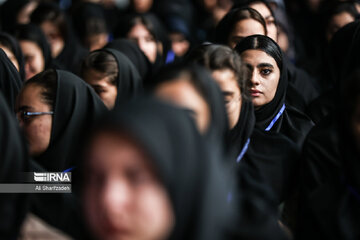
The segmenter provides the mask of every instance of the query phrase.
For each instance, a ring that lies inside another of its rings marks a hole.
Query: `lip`
[[[255,89],[251,89],[250,92],[252,97],[257,97],[261,95],[263,93],[260,91]]]
[[[123,235],[127,235],[131,232],[130,229],[124,226],[115,226],[114,224],[108,223],[104,225],[103,228],[107,234],[112,235],[119,235],[119,234]]]

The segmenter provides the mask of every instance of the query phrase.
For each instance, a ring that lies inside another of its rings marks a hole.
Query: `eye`
[[[260,71],[262,75],[268,75],[272,73],[272,70],[270,69],[263,69]]]

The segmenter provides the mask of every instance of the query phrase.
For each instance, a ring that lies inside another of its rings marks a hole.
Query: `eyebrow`
[[[24,105],[20,107],[19,107],[17,111],[22,111],[32,109],[34,109],[30,106]]]
[[[235,93],[228,91],[224,91],[222,92],[224,96],[231,96]]]
[[[263,67],[272,68],[273,70],[274,66],[272,64],[268,63],[261,63],[257,65],[257,68],[265,68]]]

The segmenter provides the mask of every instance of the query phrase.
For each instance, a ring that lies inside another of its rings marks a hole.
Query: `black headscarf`
[[[150,62],[138,46],[133,42],[127,39],[117,39],[108,44],[104,47],[107,48],[111,48],[119,51],[126,55],[131,61],[137,69],[141,77],[144,81],[151,75],[151,64]]]
[[[21,173],[28,171],[28,166],[29,160],[26,145],[20,134],[20,131],[16,123],[16,119],[7,105],[5,99],[0,92],[0,157],[1,161],[0,170],[0,183],[17,183],[21,182]],[[27,211],[27,197],[23,194],[5,194],[0,194],[0,234],[3,239],[17,239],[19,231]]]
[[[50,46],[44,34],[41,29],[37,26],[33,24],[28,24],[24,25],[20,25],[16,28],[15,35],[18,41],[25,40],[33,42],[37,45],[38,45],[41,50],[43,54],[45,66],[44,68],[45,70],[50,68],[54,66],[53,65]]]
[[[204,68],[196,64],[185,64],[180,63],[176,64],[172,64],[165,67],[153,78],[153,82],[152,82],[149,87],[152,91],[158,86],[163,83],[178,80],[177,78],[180,73],[187,73],[191,75],[193,85],[196,85],[196,89],[201,92],[201,95],[207,103],[210,110],[210,123],[207,131],[205,135],[210,141],[215,142],[222,144],[226,144],[226,137],[228,130],[228,120],[223,97],[222,93],[208,71]]]
[[[12,36],[11,35],[4,32],[0,32],[0,43],[3,42],[7,44],[5,45],[9,45],[9,49],[14,55],[19,65],[19,71],[21,79],[22,80],[26,79],[25,78],[24,59],[20,46],[16,39]]]
[[[313,126],[313,124],[307,116],[286,102],[286,97],[288,85],[288,73],[286,63],[286,61],[282,61],[282,66],[278,66],[281,74],[274,98],[267,104],[255,110],[256,122],[255,127],[263,130],[280,133],[293,140],[300,148],[307,134]],[[249,42],[251,42],[253,38],[267,38],[280,49],[276,43],[268,37],[261,35],[253,35],[244,39],[236,46],[235,50],[240,54],[248,49]],[[269,126],[273,123],[272,127]]]
[[[13,110],[15,109],[15,104],[16,98],[17,96],[20,91],[22,84],[19,73],[14,66],[5,53],[1,48],[0,50],[0,92],[5,95],[4,96],[7,102],[10,109]]]
[[[105,130],[110,131],[119,130],[131,135],[150,156],[155,170],[168,193],[171,201],[175,218],[175,225],[168,239],[174,240],[179,239],[225,239],[225,228],[231,219],[230,209],[232,205],[227,203],[226,197],[229,186],[233,183],[231,176],[225,174],[225,169],[216,158],[216,154],[212,154],[212,151],[199,134],[191,117],[182,110],[156,100],[148,98],[139,99],[111,112],[100,122],[98,131]]]
[[[96,51],[105,51],[111,54],[115,57],[117,63],[118,69],[118,74],[116,82],[117,86],[117,95],[115,105],[116,106],[125,101],[130,100],[134,98],[142,92],[142,81],[140,76],[137,70],[130,60],[125,55],[118,51],[110,48],[106,48],[101,50]]]
[[[91,87],[78,77],[71,73],[60,70],[56,70],[57,78],[57,86],[56,97],[53,108],[54,113],[53,117],[50,141],[48,149],[42,154],[34,159],[48,171],[63,171],[69,168],[76,167],[79,150],[88,130],[97,118],[101,116],[106,110],[104,104]]]
[[[47,2],[41,2],[31,15],[31,22],[39,26],[46,20],[47,15],[52,14],[52,19],[63,15],[64,19],[64,23],[59,30],[61,34],[64,41],[64,46],[62,50],[56,58],[54,58],[54,64],[60,69],[70,71],[76,74],[79,73],[81,63],[88,53],[86,49],[81,46],[74,35],[72,27],[65,13],[60,8],[57,3]],[[50,49],[50,57],[51,55],[51,51]]]
[[[25,6],[31,2],[30,0],[6,0],[1,6],[0,10],[1,22],[2,30],[9,33],[14,33],[15,28],[17,24],[17,18],[19,13]]]
[[[320,122],[321,119],[328,115],[335,110],[336,106],[336,102],[339,97],[339,91],[341,87],[344,78],[342,76],[348,72],[352,72],[352,62],[348,57],[352,48],[352,42],[357,30],[360,26],[360,21],[356,21],[348,24],[335,33],[330,43],[329,51],[329,56],[330,56],[327,60],[327,68],[325,69],[328,74],[324,75],[331,79],[326,80],[332,83],[333,87],[329,89],[311,103],[307,109],[307,113],[309,116],[316,124]],[[347,66],[350,64],[349,68]]]

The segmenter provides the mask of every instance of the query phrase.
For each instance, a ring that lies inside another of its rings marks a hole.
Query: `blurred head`
[[[262,17],[257,11],[251,8],[241,8],[232,10],[221,20],[216,28],[216,42],[227,45],[234,48],[239,41],[248,36],[258,34],[267,35],[267,32],[265,20]]]
[[[97,237],[104,240],[129,239],[137,240],[138,239],[150,240],[159,239],[167,239],[174,225],[174,215],[171,202],[165,187],[157,174],[156,166],[153,165],[151,156],[149,156],[142,146],[131,136],[124,131],[101,131],[95,135],[88,149],[86,164],[86,182],[84,190],[85,207],[86,217],[91,228]]]
[[[16,112],[19,123],[24,133],[26,139],[29,145],[29,154],[32,156],[38,156],[45,152],[48,147],[50,142],[53,118],[52,113],[56,96],[57,83],[56,74],[54,70],[48,70],[27,81],[24,85],[17,99],[16,108]],[[36,113],[36,115],[31,115],[32,113]]]
[[[118,64],[114,56],[110,52],[100,50],[100,51],[91,52],[88,56],[83,63],[81,73],[82,78],[92,87],[102,100],[108,109],[112,109],[115,105],[116,98],[118,93],[117,88]]]
[[[250,72],[250,76],[251,87],[250,92],[252,99],[255,108],[259,108],[272,101],[274,98],[277,91],[278,84],[280,80],[282,67],[282,54],[278,45],[271,39],[265,36],[259,35],[250,36],[238,44],[235,49],[240,55],[244,65],[247,67]]]
[[[169,68],[165,69],[159,73],[156,79],[159,83],[153,88],[154,95],[163,100],[170,102],[187,110],[194,119],[200,132],[205,134],[210,124],[210,108],[206,100],[206,95],[205,91],[199,83],[198,77],[196,70],[184,67],[180,67],[170,66]]]
[[[52,58],[56,58],[60,54],[63,49],[65,44],[65,40],[67,36],[68,32],[65,14],[62,11],[57,5],[49,3],[41,3],[31,15],[31,22],[40,26],[46,37],[51,47]]]
[[[358,14],[358,13],[353,3],[349,2],[336,2],[336,3],[324,5],[324,10],[323,8],[324,16],[324,25],[326,38],[329,43],[331,39],[332,39],[333,35],[341,28],[349,23],[353,22],[356,18]]]
[[[36,8],[38,6],[38,2],[36,1],[28,1],[28,3],[27,3],[21,7],[18,12],[16,18],[16,22],[19,24],[26,24],[30,23],[30,17],[32,13]]]
[[[19,67],[19,63],[10,44],[0,37],[0,48],[5,52],[7,56],[11,61],[19,72],[20,69]]]
[[[145,13],[150,11],[153,5],[153,0],[131,0],[130,3],[133,9],[136,13]]]
[[[151,23],[151,22],[142,17],[135,17],[130,23],[129,29],[127,32],[126,37],[131,40],[135,42],[137,44],[147,57],[151,63],[154,63],[156,59],[158,52],[158,42],[155,34],[154,27]]]
[[[25,64],[25,80],[27,80],[39,73],[43,71],[48,67],[50,67],[51,61],[51,57],[50,48],[47,41],[45,36],[39,27],[35,25],[30,24],[26,25],[19,26],[16,33],[16,37],[18,41],[24,56]]]
[[[188,60],[193,61],[207,68],[212,72],[212,76],[219,86],[223,93],[227,110],[229,121],[229,126],[231,130],[237,123],[239,119],[241,110],[242,99],[249,99],[248,93],[246,73],[247,71],[242,67],[240,56],[235,51],[228,47],[219,45],[202,45],[191,52],[188,57]]]

